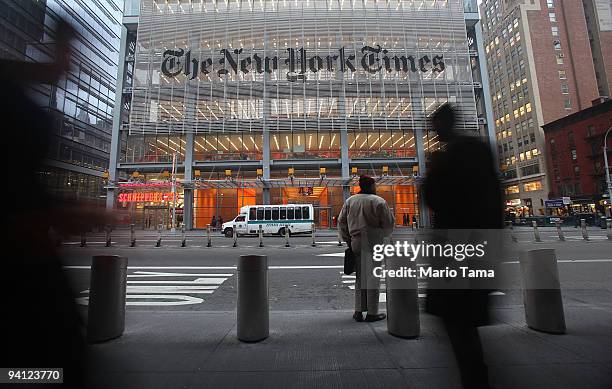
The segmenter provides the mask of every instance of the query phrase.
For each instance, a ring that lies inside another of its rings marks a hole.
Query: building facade
[[[518,216],[543,215],[545,211],[544,202],[548,197],[550,190],[546,176],[545,143],[542,125],[591,106],[591,101],[599,96],[598,87],[583,2],[577,1],[542,0],[484,0],[481,5],[487,62],[492,100],[499,161],[503,176],[508,212]]]
[[[51,0],[0,0],[0,54],[2,58],[20,61],[49,62],[53,60],[54,27],[61,17],[77,29],[78,36],[73,43],[72,69],[54,85],[33,85],[29,91],[36,103],[50,114],[53,125],[53,131],[45,167],[40,172],[40,177],[55,195],[69,199],[84,201],[98,205],[104,205],[106,178],[105,172],[108,168],[112,126],[112,113],[115,101],[117,67],[123,2],[119,0],[100,2],[70,2]]]
[[[591,44],[591,50],[594,63],[597,83],[600,96],[612,97],[612,2],[609,0],[582,0],[585,12],[585,17],[587,25],[589,40]]]
[[[544,125],[547,152],[548,170],[551,192],[551,199],[558,199],[569,196],[572,202],[571,206],[547,207],[547,214],[564,215],[568,212],[579,213],[599,213],[610,217],[610,203],[605,174],[606,174],[603,153],[604,138],[605,134],[612,126],[612,100],[608,100],[573,114]],[[612,137],[608,136],[607,142],[608,152],[608,160],[612,162]]]
[[[427,225],[430,218],[419,194],[419,177],[426,169],[427,154],[441,147],[428,125],[428,116],[442,103],[451,102],[461,108],[461,127],[469,133],[488,135],[487,106],[481,80],[487,77],[477,58],[484,54],[475,1],[422,2],[349,0],[175,1],[126,1],[122,47],[123,59],[119,71],[122,110],[115,112],[107,206],[126,210],[132,222],[143,228],[175,227],[182,222],[189,228],[204,228],[214,217],[230,221],[243,205],[262,204],[308,203],[315,205],[315,222],[321,227],[331,227],[345,199],[354,191],[358,174],[370,174],[378,180],[378,193],[390,203],[399,224],[414,216]]]

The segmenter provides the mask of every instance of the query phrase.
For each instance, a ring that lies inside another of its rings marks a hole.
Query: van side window
[[[300,220],[302,219],[302,211],[301,207],[296,207],[295,210],[295,219]]]
[[[262,207],[258,207],[257,210],[257,220],[264,220],[264,208]]]
[[[308,206],[304,206],[306,207],[303,207],[303,219],[307,220],[310,219],[309,211],[309,207]]]
[[[245,220],[245,216],[243,215],[236,217],[235,222],[244,222]]]
[[[267,207],[265,209],[265,220],[271,220],[271,208]]]
[[[277,207],[273,207],[272,210],[272,220],[279,220],[279,208]]]
[[[252,220],[257,220],[256,209],[255,207],[251,207],[249,210],[249,219]]]
[[[285,207],[281,207],[280,210],[280,220],[286,220],[287,218],[287,209]]]
[[[293,207],[287,207],[287,220],[293,220],[295,218],[294,209]]]

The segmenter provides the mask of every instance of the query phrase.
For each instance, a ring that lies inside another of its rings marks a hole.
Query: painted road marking
[[[211,295],[229,278],[235,273],[184,273],[166,272],[136,271],[127,275],[128,277],[126,292],[126,306],[170,306],[200,304],[205,301],[203,298],[194,296]],[[77,304],[88,305],[88,296],[77,298]],[[88,289],[81,292],[81,294],[90,294]],[[77,267],[81,269],[90,267]],[[144,278],[156,278],[154,279],[143,279]],[[159,278],[170,278],[165,280]]]
[[[155,272],[137,271],[132,274],[128,274],[128,278],[143,277],[157,277],[180,276],[187,276],[210,277],[231,277],[234,273],[228,273],[224,274],[220,273],[207,273],[203,274],[189,273],[177,273],[159,272]]]

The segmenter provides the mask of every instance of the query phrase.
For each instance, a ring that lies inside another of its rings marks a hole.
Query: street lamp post
[[[612,183],[611,181],[609,168],[607,154],[607,137],[610,132],[612,128],[611,126],[606,132],[604,138],[603,149],[605,169],[605,174],[607,186],[608,196],[608,202],[610,206],[611,208],[612,206]]]

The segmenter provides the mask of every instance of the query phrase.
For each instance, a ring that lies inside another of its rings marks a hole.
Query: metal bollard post
[[[535,221],[532,221],[533,230],[534,234],[534,238],[535,242],[541,242],[541,239],[539,231],[537,224],[537,221],[533,220]]]
[[[237,247],[237,232],[235,224],[232,230],[233,234],[233,247]]]
[[[87,331],[87,341],[92,342],[99,342],[109,340],[121,336],[124,330],[125,322],[126,289],[127,279],[127,268],[128,258],[112,255],[110,256],[94,256],[92,260],[89,296]]]
[[[563,232],[561,228],[561,223],[560,221],[556,221],[555,224],[556,224],[556,228],[558,233],[559,240],[561,241],[565,241],[564,233]]]
[[[338,241],[338,247],[341,247],[342,245],[342,239],[341,234],[340,227],[338,227],[337,235]]]
[[[135,224],[131,224],[130,227],[130,247],[135,247],[136,245],[135,226]]]
[[[607,236],[608,240],[612,240],[612,220],[607,220]]]
[[[81,232],[80,241],[80,247],[86,247],[86,232],[84,231]]]
[[[529,327],[536,330],[553,333],[565,333],[566,329],[563,306],[558,273],[557,262],[554,249],[536,249],[521,252],[519,258],[523,288],[523,294],[526,322]]]
[[[387,307],[387,327],[390,334],[398,337],[407,338],[415,338],[419,336],[420,332],[419,306],[418,297],[418,281],[417,277],[387,277],[385,280],[386,285]],[[416,262],[405,261],[403,258],[393,257],[386,258],[386,269],[399,270],[407,266],[416,270]]]
[[[290,235],[289,225],[285,225],[285,247],[290,247],[289,240],[289,233]]]
[[[518,241],[518,239],[514,231],[514,227],[512,223],[510,224],[511,236],[511,240],[515,243],[519,242]]]
[[[161,247],[162,231],[162,224],[159,224],[158,227],[158,235],[155,247]]]
[[[269,336],[269,318],[268,295],[268,273],[267,256],[263,255],[241,255],[238,264],[237,287],[237,336],[239,340],[246,342],[256,342],[264,339]]]
[[[106,236],[105,241],[105,247],[111,247],[111,229],[110,225],[107,225],[105,230]]]
[[[311,245],[312,247],[316,247],[315,234],[315,230],[316,228],[314,223],[312,223],[311,230],[312,239],[312,243]]]
[[[185,228],[184,223],[181,227],[181,247],[186,247],[186,239]]]
[[[582,234],[583,239],[588,241],[589,239],[588,232],[586,226],[586,220],[582,218],[580,222]]]
[[[259,246],[260,247],[264,247],[263,240],[263,228],[261,224],[258,227]]]
[[[209,223],[207,226],[206,232],[207,234],[207,243],[206,247],[212,247],[211,234],[211,227]]]

